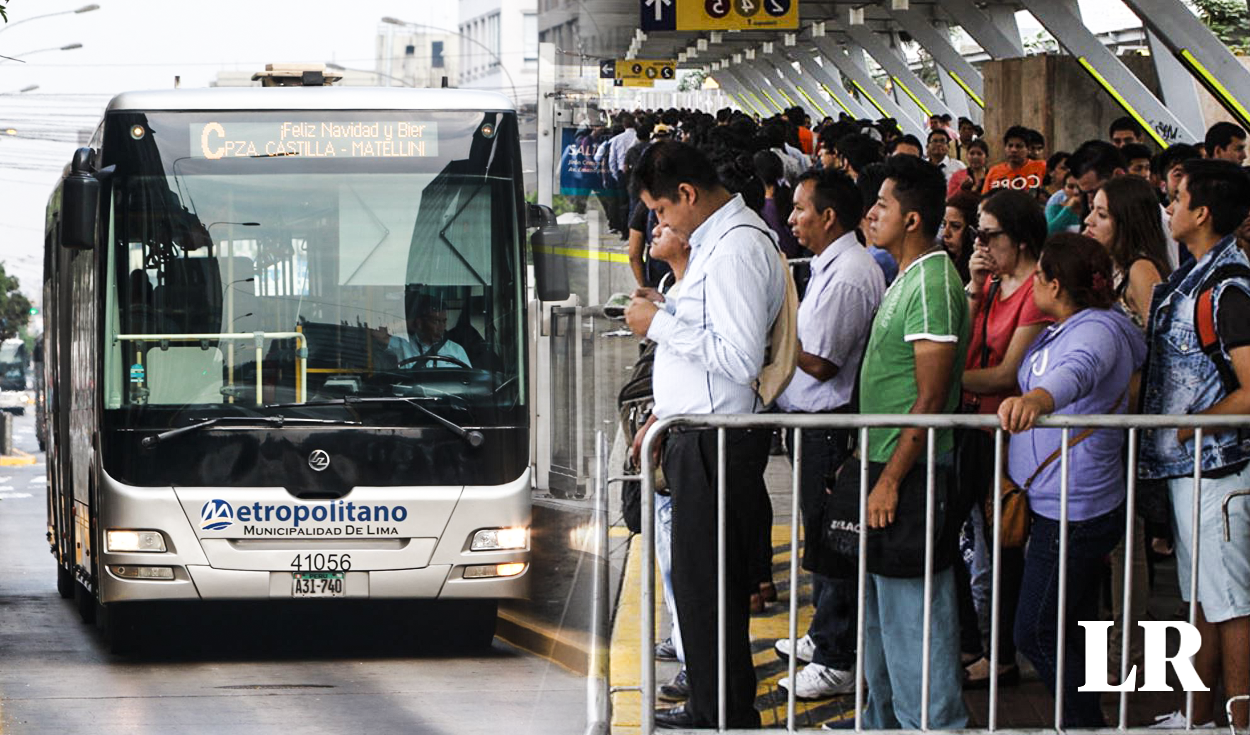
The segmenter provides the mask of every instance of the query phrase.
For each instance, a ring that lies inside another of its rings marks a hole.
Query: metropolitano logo
[[[214,499],[205,503],[201,510],[201,530],[216,531],[225,529],[233,524],[235,516],[234,510],[229,502],[219,499]]]
[[[1085,684],[1077,688],[1082,692],[1121,692],[1142,691],[1153,692],[1174,691],[1167,684],[1166,676],[1167,664],[1171,664],[1184,691],[1209,691],[1195,670],[1191,658],[1203,646],[1200,632],[1189,623],[1176,621],[1139,621],[1138,625],[1143,629],[1144,653],[1144,684],[1140,689],[1136,689],[1137,667],[1133,665],[1124,681],[1117,685],[1108,684],[1108,630],[1114,623],[1110,621],[1082,621],[1078,623],[1085,631]],[[1176,655],[1168,657],[1166,645],[1169,627],[1179,632],[1180,644]]]

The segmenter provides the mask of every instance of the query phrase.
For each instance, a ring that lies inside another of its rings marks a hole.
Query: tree
[[[1250,16],[1247,12],[1250,8],[1250,3],[1242,2],[1238,0],[1189,0],[1196,8],[1200,17],[1217,38],[1233,52],[1243,54],[1250,53]]]
[[[16,277],[8,276],[0,262],[0,340],[8,339],[18,335],[21,330],[27,323],[30,317],[31,303],[28,298],[19,291],[19,281]]]
[[[0,19],[7,23],[7,10],[5,6],[9,0],[0,0]]]
[[[707,76],[702,69],[697,69],[688,72],[683,75],[678,86],[678,91],[684,92],[700,90]]]

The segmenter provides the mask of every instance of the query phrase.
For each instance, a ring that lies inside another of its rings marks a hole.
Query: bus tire
[[[111,654],[124,655],[134,651],[139,639],[139,620],[141,609],[136,603],[121,603],[115,602],[105,605],[97,605],[96,622],[101,631],[104,644]]]
[[[74,597],[76,584],[71,571],[63,564],[57,561],[57,590],[60,596],[64,599],[69,599]]]
[[[96,618],[96,602],[94,593],[88,590],[82,584],[75,581],[74,586],[73,594],[79,615],[83,623],[88,624],[94,623]]]

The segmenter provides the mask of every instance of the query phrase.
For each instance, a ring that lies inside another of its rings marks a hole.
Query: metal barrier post
[[[1201,516],[1200,512],[1201,468],[1201,451],[1204,437],[1202,427],[1196,427],[1194,437],[1193,498],[1191,512],[1191,567],[1189,625],[1197,627],[1197,600],[1200,529]],[[1193,713],[1194,693],[1189,690],[1186,694],[1186,730],[1193,729]]]
[[[867,554],[867,504],[869,469],[868,465],[869,447],[869,428],[865,426],[859,429],[860,479],[859,531],[859,547],[857,577],[858,603],[857,612],[855,710],[855,732],[863,732],[862,713],[864,703],[864,645],[866,621],[865,610],[867,574],[866,564]]]
[[[1054,729],[1058,731],[1063,729],[1064,679],[1064,670],[1066,663],[1066,626],[1068,529],[1069,517],[1069,441],[1070,429],[1065,426],[1061,431],[1060,458],[1060,502],[1059,589],[1057,605],[1057,632],[1055,686]]]
[[[642,650],[640,683],[641,693],[640,735],[652,735],[654,730],[655,698],[655,602],[654,598],[655,576],[654,478],[655,474],[654,450],[661,432],[666,429],[669,422],[661,420],[652,426],[645,435],[642,443],[640,461],[641,474],[640,505],[642,533],[641,588],[640,593]]]
[[[1122,628],[1120,682],[1124,682],[1128,677],[1132,630],[1131,592],[1133,581],[1132,569],[1134,549],[1134,539],[1135,503],[1137,472],[1137,428],[1129,428],[1127,438],[1128,445],[1127,462],[1126,513],[1124,575],[1122,595]],[[1128,692],[1125,690],[1120,693],[1118,729],[1123,730],[1127,727],[1127,702]]]
[[[930,655],[932,642],[931,635],[934,547],[934,527],[936,480],[935,464],[936,460],[936,428],[928,427],[926,434],[926,507],[924,565],[924,593],[922,620],[921,704],[920,729],[926,732],[929,728],[929,701],[931,669]]]
[[[609,597],[610,593],[608,563],[609,546],[608,527],[608,456],[607,439],[602,431],[597,431],[595,439],[595,497],[592,526],[593,534],[594,573],[592,579],[592,614],[591,635],[587,681],[587,724],[586,735],[607,735],[610,729],[611,705],[608,676],[608,650],[604,644],[608,636]]]
[[[999,619],[999,613],[1001,605],[1001,553],[1002,479],[1004,475],[1003,456],[1003,429],[999,427],[994,429],[994,484],[989,491],[993,493],[993,540],[991,578],[991,606],[989,703],[988,728],[991,732],[997,730],[998,698],[998,658],[1000,654],[999,638],[1001,625]]]
[[[788,676],[791,684],[787,694],[787,729],[792,732],[795,727],[796,697],[798,585],[799,560],[798,555],[801,467],[803,459],[802,446],[802,428],[794,428],[791,440],[793,456],[792,463],[791,534],[789,587],[790,591],[788,632],[791,652],[788,663]],[[814,542],[809,538],[808,543]]]
[[[720,426],[717,430],[717,607],[718,643],[717,677],[718,687],[718,731],[724,731],[726,727],[726,636],[726,611],[725,607],[726,589],[726,468],[725,456],[726,448],[726,428]]]

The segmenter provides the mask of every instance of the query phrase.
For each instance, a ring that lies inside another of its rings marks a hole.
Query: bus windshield
[[[406,405],[413,402],[471,425],[510,425],[521,420],[525,398],[522,281],[518,268],[521,244],[516,126],[512,113],[387,111],[112,113],[106,119],[103,165],[115,167],[106,184],[109,207],[104,352],[104,405],[132,426],[169,425],[171,413],[194,411],[196,416],[292,414],[292,408],[314,412],[349,401],[353,412],[370,411],[370,423],[429,423]]]

